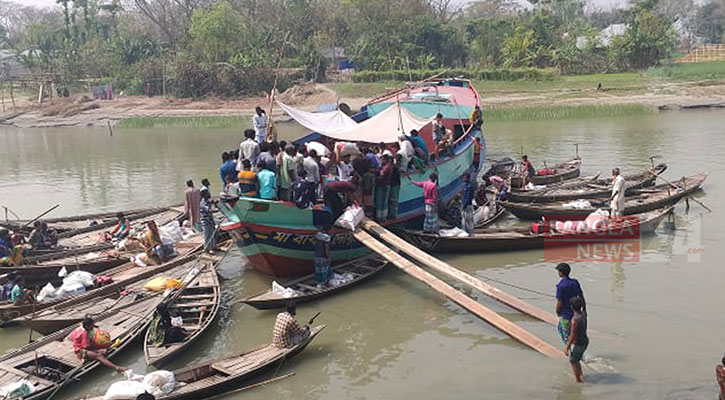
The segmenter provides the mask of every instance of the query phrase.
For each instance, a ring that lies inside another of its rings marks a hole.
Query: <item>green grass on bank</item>
[[[161,127],[188,127],[212,129],[215,128],[237,128],[250,123],[249,117],[229,116],[191,116],[187,117],[133,117],[119,121],[118,128],[139,129]]]
[[[725,61],[716,61],[714,62],[692,63],[667,65],[650,69],[647,73],[652,76],[681,81],[691,81],[717,79],[725,79]]]
[[[591,105],[553,106],[514,107],[500,108],[488,108],[484,109],[484,117],[486,121],[493,122],[509,122],[533,120],[563,119],[584,118],[604,118],[654,114],[658,110],[649,106],[638,104],[617,104],[615,105]]]

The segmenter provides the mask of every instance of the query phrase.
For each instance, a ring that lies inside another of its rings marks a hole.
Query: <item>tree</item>
[[[215,5],[207,11],[196,10],[192,16],[189,32],[192,41],[191,44],[195,52],[203,57],[206,62],[226,62],[241,50],[239,46],[239,40],[244,34],[246,26],[245,22],[239,14],[233,10],[228,2],[223,1]]]
[[[517,26],[512,35],[508,35],[504,38],[503,53],[505,61],[504,64],[507,67],[530,67],[535,57],[535,46],[534,31],[531,29],[527,29],[523,26]]]
[[[706,43],[722,43],[725,39],[725,1],[712,0],[699,9],[696,16],[697,26],[696,33],[704,39]]]
[[[659,0],[644,0],[631,8],[627,13],[627,18],[629,26],[624,36],[623,48],[624,54],[622,54],[632,68],[641,69],[659,64],[662,60],[672,55],[677,45],[677,33],[673,26],[673,22],[670,18],[657,15],[654,10]]]

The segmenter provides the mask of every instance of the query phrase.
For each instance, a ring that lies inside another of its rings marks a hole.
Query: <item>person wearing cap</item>
[[[276,318],[273,330],[273,345],[279,348],[291,348],[302,341],[308,338],[310,334],[309,324],[311,324],[311,320],[305,327],[300,326],[295,317],[296,315],[296,303],[293,301],[289,301],[286,306],[286,311],[278,314]]]
[[[85,317],[79,327],[72,331],[68,337],[72,344],[76,356],[83,362],[90,360],[95,360],[102,364],[119,372],[125,372],[129,367],[118,366],[106,358],[106,349],[95,348],[92,339],[92,333],[96,326],[94,320],[90,317]]]
[[[570,264],[565,263],[559,263],[556,267],[560,280],[556,286],[556,313],[559,318],[559,323],[557,329],[565,345],[568,341],[571,329],[571,320],[573,316],[573,312],[570,303],[571,299],[578,296],[582,299],[583,306],[583,310],[586,311],[586,305],[581,287],[578,280],[569,277],[571,270]]]

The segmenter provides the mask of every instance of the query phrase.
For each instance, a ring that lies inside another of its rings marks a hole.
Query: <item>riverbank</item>
[[[657,76],[626,73],[558,77],[554,80],[534,81],[473,81],[482,97],[485,111],[490,121],[521,119],[554,119],[580,117],[598,117],[643,114],[664,110],[718,107],[725,108],[725,79],[683,80]],[[100,126],[115,125],[120,122],[122,127],[149,127],[158,124],[167,126],[226,127],[230,124],[246,123],[258,104],[268,109],[269,100],[261,96],[232,99],[203,99],[199,100],[135,96],[119,96],[111,101],[97,101],[84,96],[53,100],[40,106],[27,96],[18,100],[16,112],[6,105],[7,112],[0,117],[0,124],[26,128]],[[297,86],[279,95],[278,99],[290,105],[312,111],[322,104],[346,103],[353,109],[357,109],[376,95],[401,87],[405,82],[376,82],[372,83],[340,83]],[[272,119],[288,119],[277,107],[272,113]]]

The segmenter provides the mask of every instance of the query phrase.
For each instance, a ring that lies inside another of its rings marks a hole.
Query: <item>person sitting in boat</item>
[[[419,132],[415,129],[410,131],[410,141],[412,144],[414,149],[417,156],[421,158],[426,165],[430,159],[430,155],[428,147],[424,139],[419,136]]]
[[[259,183],[257,175],[251,168],[251,161],[245,158],[242,162],[242,170],[238,174],[238,178],[239,188],[241,196],[248,197],[257,197],[258,193],[258,189]]]
[[[12,239],[16,235],[11,235],[9,231],[5,229],[0,229],[0,265],[7,266],[16,266],[22,264],[22,260],[24,253],[24,248],[23,244],[16,244],[17,240]]]
[[[184,341],[189,334],[183,328],[172,324],[171,317],[167,304],[161,303],[156,307],[156,311],[150,327],[149,342],[158,347],[174,343],[179,343]]]
[[[530,181],[531,177],[536,176],[536,171],[532,164],[528,159],[528,155],[523,155],[522,160],[522,172],[523,170],[522,179],[522,188]]]
[[[315,257],[314,261],[315,265],[315,276],[318,287],[321,287],[327,284],[333,274],[331,266],[330,241],[332,239],[325,228],[325,231],[318,231],[315,236]]]
[[[472,130],[480,130],[483,122],[483,117],[481,107],[477,104],[474,109],[471,113],[469,117],[469,121],[473,127]]]
[[[128,218],[127,219],[121,211],[117,215],[117,223],[115,227],[111,231],[106,233],[106,240],[120,240],[127,237],[130,231],[131,224]]]
[[[107,349],[101,348],[94,342],[94,331],[96,327],[94,320],[90,317],[85,317],[82,322],[81,326],[72,331],[68,337],[72,344],[76,356],[83,362],[90,360],[95,360],[102,364],[119,372],[123,372],[129,369],[126,367],[116,365],[106,358]]]
[[[295,318],[296,314],[296,303],[293,301],[289,301],[286,306],[286,311],[278,314],[276,318],[273,330],[273,345],[279,348],[291,348],[308,338],[310,334],[310,330],[309,325],[311,321],[306,326],[302,327]]]
[[[157,259],[155,260],[162,264],[173,250],[173,244],[170,249],[163,244],[157,224],[154,220],[147,221],[147,228],[140,240],[141,243],[148,257]]]
[[[303,169],[300,169],[297,173],[297,179],[291,184],[291,199],[295,204],[298,207],[302,209],[306,209],[314,204],[316,197],[316,191],[314,183],[307,181],[307,172]]]
[[[15,285],[15,281],[17,278],[17,272],[13,271],[7,274],[6,282],[0,286],[0,301],[11,301],[11,296],[12,290]]]
[[[10,293],[9,300],[15,305],[32,304],[34,300],[34,294],[32,290],[25,287],[25,278],[21,275],[17,275],[13,282],[13,286]]]
[[[34,228],[29,237],[28,242],[32,247],[34,249],[49,249],[57,246],[57,235],[55,230],[48,229],[47,223],[41,220],[39,220],[34,223]]]
[[[508,185],[504,179],[497,175],[495,175],[488,178],[483,178],[488,179],[488,183],[493,186],[495,195],[494,197],[496,201],[504,201],[508,199],[508,192],[509,190]]]
[[[438,194],[437,181],[438,177],[436,173],[431,173],[429,176],[429,180],[425,182],[417,182],[412,180],[409,175],[407,177],[413,184],[422,188],[424,192],[425,214],[423,229],[424,233],[438,233],[439,227],[437,209]]]

